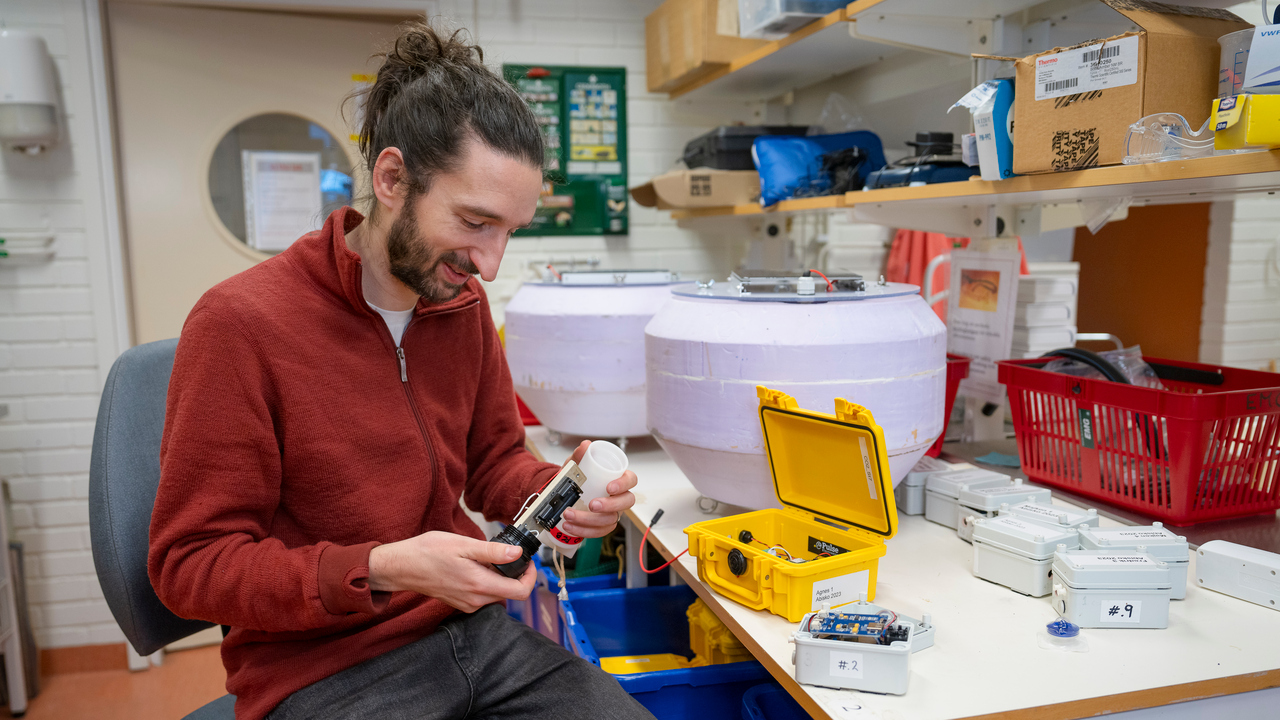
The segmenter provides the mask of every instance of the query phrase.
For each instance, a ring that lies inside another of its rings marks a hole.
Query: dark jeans
[[[340,719],[419,720],[554,718],[558,720],[653,719],[652,715],[626,693],[611,676],[510,617],[497,605],[489,605],[473,614],[452,616],[428,637],[348,669],[295,692],[269,713],[268,720]]]

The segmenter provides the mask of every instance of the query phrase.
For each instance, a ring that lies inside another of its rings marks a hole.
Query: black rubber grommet
[[[728,556],[728,562],[730,571],[736,576],[741,576],[746,572],[748,564],[746,558],[742,552],[736,548],[731,550]]]

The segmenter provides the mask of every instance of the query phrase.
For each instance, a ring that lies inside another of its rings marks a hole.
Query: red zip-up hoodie
[[[345,235],[364,218],[347,207],[332,213],[321,230],[304,236],[283,253],[214,287],[201,298],[184,324],[170,382],[161,455],[161,477],[150,530],[149,576],[161,600],[177,615],[231,626],[221,651],[238,717],[260,719],[293,691],[427,635],[455,609],[414,592],[371,593],[367,580],[370,548],[436,530],[484,538],[459,505],[459,497],[490,519],[509,521],[527,497],[557,470],[526,452],[511,379],[483,291],[474,277],[456,299],[435,306],[420,300],[397,349],[384,321],[363,301],[360,258],[346,246]]]

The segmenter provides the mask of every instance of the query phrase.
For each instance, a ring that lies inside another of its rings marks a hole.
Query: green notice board
[[[526,236],[559,235],[615,235],[628,233],[626,117],[626,68],[619,67],[534,66],[506,64],[503,69],[505,78],[516,87],[539,119],[546,148],[545,170],[546,182],[532,226],[516,234]]]

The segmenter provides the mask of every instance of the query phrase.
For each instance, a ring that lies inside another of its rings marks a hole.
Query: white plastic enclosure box
[[[1146,553],[1157,560],[1166,562],[1171,572],[1172,590],[1172,600],[1185,599],[1190,550],[1186,537],[1178,535],[1163,527],[1162,523],[1156,522],[1149,526],[1098,528],[1084,528],[1080,534],[1080,544],[1083,549],[1105,551],[1133,551],[1140,546],[1144,547]]]
[[[1269,608],[1280,610],[1280,555],[1221,540],[1213,540],[1200,546],[1197,551],[1196,570],[1197,582],[1199,586]]]
[[[1004,513],[994,518],[979,518],[973,521],[973,572],[975,576],[1007,587],[1016,592],[1035,597],[1042,597],[1052,593],[1051,568],[1056,549],[1078,547],[1078,534],[1076,528],[1064,528],[1038,523],[1019,517]]]
[[[958,507],[960,491],[966,488],[999,487],[1013,485],[1010,476],[976,468],[930,474],[926,482],[925,495],[925,519],[953,529],[957,528],[959,517]]]
[[[1083,628],[1166,628],[1168,624],[1169,604],[1171,599],[1172,573],[1167,563],[1157,560],[1142,550],[1117,552],[1090,550],[1072,550],[1062,547],[1055,553],[1052,568],[1054,577],[1053,606],[1062,617]]]
[[[994,517],[1002,506],[1027,501],[1049,503],[1052,499],[1051,491],[1046,488],[1024,483],[1021,478],[1015,478],[1012,485],[992,487],[968,487],[961,489],[958,499],[957,535],[967,542],[971,542],[973,525],[971,520],[983,517]]]
[[[895,499],[899,513],[909,515],[922,515],[925,511],[925,486],[928,476],[934,473],[970,468],[974,467],[967,463],[950,463],[927,455],[922,457],[895,488]]]
[[[1085,525],[1096,528],[1100,526],[1100,518],[1096,509],[1090,508],[1082,512],[1077,509],[1049,503],[1033,502],[1022,502],[1010,505],[1009,510],[1011,514],[1029,519],[1037,522],[1063,526],[1078,526]]]
[[[812,633],[802,629],[793,633],[795,678],[799,683],[839,689],[849,689],[874,693],[902,695],[906,693],[909,683],[911,654],[932,646],[935,633],[928,614],[922,621],[898,614],[896,623],[906,625],[912,630],[907,640],[885,645],[813,637]],[[863,600],[839,607],[838,613],[881,615],[886,609]],[[812,618],[820,615],[821,611],[805,615],[799,625],[805,629]]]

